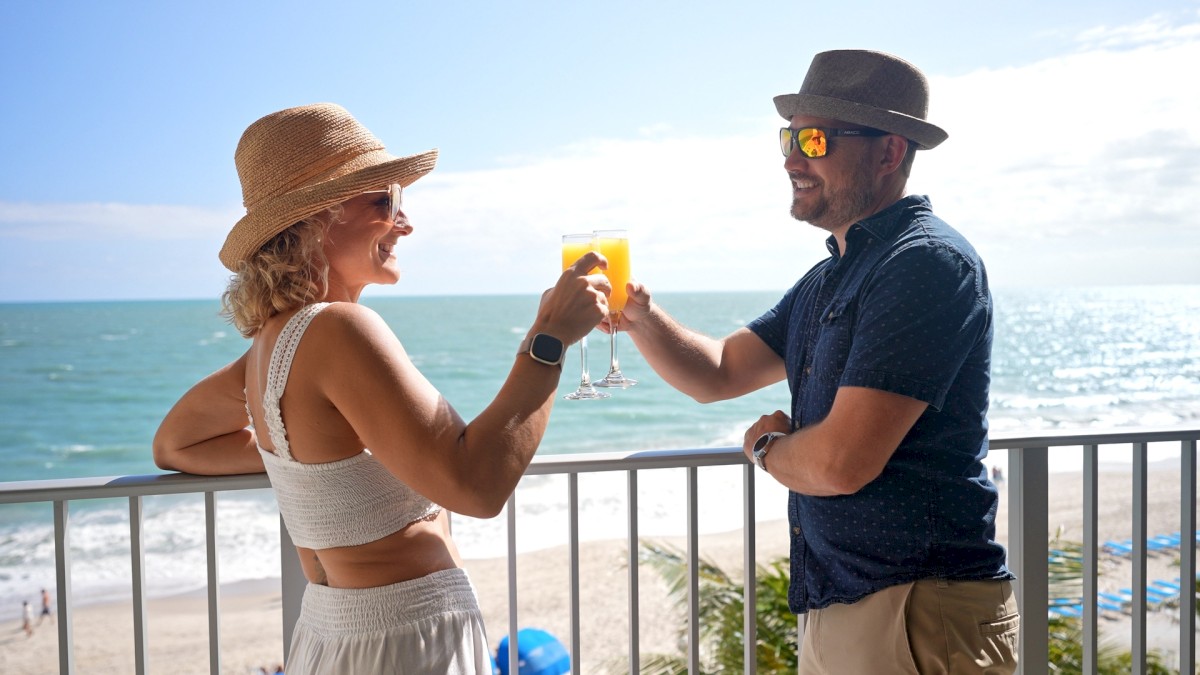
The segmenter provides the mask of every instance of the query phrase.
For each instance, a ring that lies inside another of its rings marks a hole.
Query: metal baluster
[[[1146,671],[1147,653],[1147,590],[1148,474],[1147,443],[1132,443],[1132,504],[1133,508],[1132,539],[1132,558],[1133,562],[1132,577],[1133,600],[1132,605],[1132,637],[1131,642],[1132,664],[1132,675],[1144,675]]]
[[[629,652],[630,675],[637,675],[640,671],[639,573],[638,505],[637,471],[627,470],[628,523],[629,571],[628,577],[629,589]]]
[[[518,621],[517,598],[517,563],[516,540],[516,503],[515,490],[508,499],[507,510],[507,534],[508,580],[509,626],[508,673],[514,674],[519,672],[517,643]]]
[[[579,539],[579,510],[578,473],[568,473],[569,532],[570,618],[571,663],[573,675],[579,675],[581,666],[580,609]]]
[[[1049,660],[1048,625],[1048,463],[1048,447],[1011,448],[1009,456],[1009,564],[1017,579],[1015,587],[1022,624],[1019,646],[1018,672],[1040,673],[1045,671]]]
[[[1181,441],[1181,483],[1180,487],[1181,521],[1180,544],[1180,599],[1179,614],[1180,630],[1179,673],[1195,673],[1196,583],[1196,462],[1197,440]]]
[[[143,498],[139,496],[130,496],[129,501],[132,579],[133,623],[134,639],[135,671],[136,675],[145,675],[148,667],[146,612],[145,577],[145,558],[143,536]]]
[[[744,569],[744,625],[743,629],[744,643],[743,657],[744,661],[744,674],[755,675],[757,666],[757,621],[756,600],[757,596],[755,510],[755,465],[747,464],[742,467],[744,491],[743,497]]]
[[[69,675],[74,672],[73,637],[73,612],[71,606],[71,564],[70,541],[68,528],[69,504],[66,500],[55,500],[54,505],[56,573],[56,585],[58,612],[59,667],[61,675]]]
[[[1096,672],[1096,666],[1098,642],[1098,567],[1097,563],[1098,547],[1098,445],[1084,445],[1083,450],[1083,550],[1083,583],[1082,664],[1084,673]]]
[[[219,584],[219,571],[218,566],[216,508],[215,492],[207,491],[204,493],[205,501],[208,613],[209,651],[210,675],[220,675]]]
[[[687,657],[689,673],[700,673],[699,648],[699,568],[698,551],[699,547],[698,526],[698,469],[694,467],[687,467],[687,549],[688,571],[688,653]]]

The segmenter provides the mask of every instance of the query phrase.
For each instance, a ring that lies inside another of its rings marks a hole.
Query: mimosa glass
[[[620,368],[617,355],[617,335],[622,312],[627,300],[627,291],[626,286],[630,279],[631,273],[629,241],[626,230],[599,230],[594,233],[598,249],[607,260],[608,266],[604,273],[611,283],[612,291],[609,299],[610,321],[610,364],[609,371],[603,379],[593,384],[598,387],[626,388],[637,384],[636,380],[624,376]]]
[[[576,263],[582,256],[595,249],[595,240],[594,235],[590,234],[570,234],[562,236],[562,267],[564,271]],[[581,354],[581,372],[580,383],[575,391],[565,396],[566,399],[573,400],[602,399],[610,397],[610,394],[596,390],[590,380],[587,355],[587,336],[583,336],[579,342]]]

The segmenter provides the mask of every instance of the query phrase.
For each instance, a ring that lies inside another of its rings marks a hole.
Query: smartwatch
[[[769,451],[771,444],[778,438],[785,436],[787,434],[780,432],[768,432],[760,436],[755,442],[752,449],[754,460],[758,467],[767,472],[766,457]]]
[[[527,344],[523,344],[517,354],[528,353],[532,359],[544,364],[561,367],[563,362],[566,350],[564,343],[556,337],[543,333],[537,333],[527,340]]]

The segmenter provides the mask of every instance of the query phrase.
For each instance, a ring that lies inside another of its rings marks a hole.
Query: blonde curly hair
[[[220,314],[228,319],[244,337],[251,338],[263,327],[266,321],[276,314],[322,300],[327,293],[329,265],[322,248],[322,240],[329,227],[340,220],[343,208],[338,205],[301,220],[269,240],[246,260],[240,262],[221,298],[222,308]]]

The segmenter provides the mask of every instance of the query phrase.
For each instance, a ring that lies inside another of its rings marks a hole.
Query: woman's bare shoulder
[[[324,355],[335,354],[342,364],[352,360],[361,359],[372,361],[382,357],[391,359],[404,353],[397,337],[381,316],[371,308],[352,302],[335,302],[323,309],[312,321],[304,339],[313,351]]]
[[[325,307],[313,320],[310,330],[315,330],[325,334],[333,333],[342,338],[353,337],[354,335],[369,336],[385,333],[394,337],[394,335],[381,316],[374,310],[361,304],[349,302],[334,302]]]

